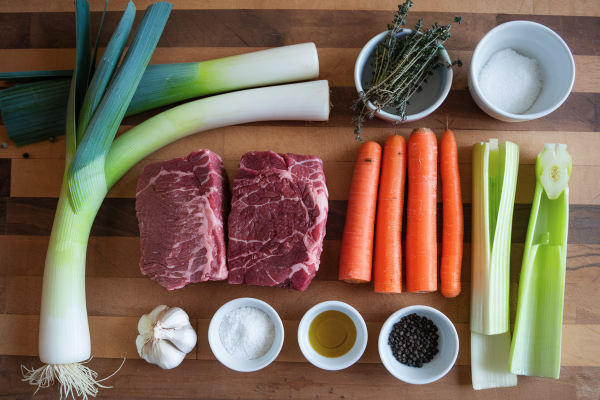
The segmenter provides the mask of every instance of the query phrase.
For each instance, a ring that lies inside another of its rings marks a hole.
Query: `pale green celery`
[[[473,145],[472,234],[472,266],[471,301],[471,331],[489,335],[504,333],[509,330],[509,294],[510,252],[513,213],[519,160],[519,147],[511,142],[505,142],[499,145],[496,139],[491,139],[489,143],[481,143]]]
[[[517,375],[509,372],[507,368],[511,343],[510,331],[495,335],[486,335],[474,332],[471,332],[471,355],[472,383],[475,390],[504,387],[517,386]]]
[[[560,372],[562,325],[567,249],[569,206],[569,194],[568,181],[571,174],[572,162],[565,145],[546,144],[545,149],[538,156],[536,163],[536,185],[532,209],[527,232],[519,288],[515,329],[510,354],[509,367],[511,372],[521,375],[538,376],[558,379]]]
[[[511,386],[516,385],[516,375],[508,373],[508,354],[510,349],[509,302],[510,251],[513,213],[519,161],[519,148],[515,143],[505,142],[499,145],[497,139],[490,139],[489,143],[478,143],[473,146],[472,179],[472,268],[471,295],[471,359],[472,381],[475,389],[480,389]]]

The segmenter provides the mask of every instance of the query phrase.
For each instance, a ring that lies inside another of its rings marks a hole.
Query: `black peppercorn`
[[[437,350],[439,334],[437,334],[438,328],[432,321],[425,317],[421,317],[413,313],[400,319],[393,327],[388,340],[394,356],[400,363],[413,367],[421,368],[423,364],[430,362],[439,351]]]

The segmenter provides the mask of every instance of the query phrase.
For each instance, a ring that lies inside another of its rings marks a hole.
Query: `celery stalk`
[[[474,332],[471,332],[471,357],[472,379],[473,386],[475,390],[503,387],[517,386],[517,375],[509,372],[507,368],[511,343],[510,332],[494,335],[486,335]]]
[[[496,139],[491,139],[489,143],[475,144],[473,150],[473,184],[472,255],[471,324],[471,331],[489,335],[503,333],[509,331],[509,293],[510,249],[514,203],[518,170],[519,150],[518,146],[511,142],[505,142],[499,145]]]
[[[569,206],[569,193],[568,182],[571,172],[572,162],[565,145],[546,144],[544,150],[538,156],[536,163],[536,188],[526,238],[519,289],[515,330],[510,352],[509,367],[511,372],[522,375],[546,377],[558,379],[560,372],[562,321],[565,283]]]
[[[497,139],[490,139],[489,143],[478,143],[473,146],[472,213],[472,272],[471,295],[471,365],[473,386],[476,390],[490,388],[513,386],[517,384],[516,375],[508,372],[508,354],[510,349],[509,302],[510,251],[512,223],[519,159],[519,148],[515,143],[505,142],[499,145]]]

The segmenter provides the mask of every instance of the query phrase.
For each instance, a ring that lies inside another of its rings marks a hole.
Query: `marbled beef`
[[[226,260],[225,233],[224,224],[229,197],[229,184],[222,160],[218,155],[208,150],[199,150],[186,157],[149,165],[143,169],[138,180],[136,195],[136,210],[140,231],[141,253],[140,267],[143,274],[148,276],[170,290],[181,288],[189,283],[211,280],[225,280],[228,275]]]
[[[328,209],[328,195],[322,162],[318,157],[289,154],[282,156],[268,150],[268,152],[250,152],[243,155],[233,185],[232,207],[228,222],[229,238],[228,254],[229,274],[229,283],[285,287],[305,291],[319,268]]]

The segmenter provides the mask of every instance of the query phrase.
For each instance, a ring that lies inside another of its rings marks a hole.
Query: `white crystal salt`
[[[508,47],[493,54],[480,72],[478,82],[484,97],[492,104],[503,111],[515,114],[521,114],[530,109],[539,95],[542,87],[542,73],[538,65],[537,60],[523,56]]]
[[[270,317],[263,311],[254,307],[242,307],[233,310],[226,314],[221,323],[219,329],[219,334],[221,342],[228,353],[234,357],[243,360],[252,360],[262,356],[268,352],[274,342],[275,334],[275,329],[274,324]]]

